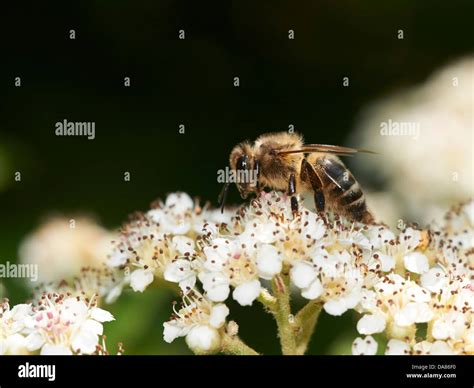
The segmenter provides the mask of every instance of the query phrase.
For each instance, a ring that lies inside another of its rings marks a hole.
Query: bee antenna
[[[229,191],[230,183],[225,183],[218,197],[218,204],[221,208],[221,213],[223,213],[228,192]]]

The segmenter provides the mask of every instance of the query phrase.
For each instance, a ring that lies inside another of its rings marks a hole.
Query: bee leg
[[[321,180],[312,165],[303,158],[302,165],[302,170],[305,174],[304,176],[308,178],[311,184],[312,188],[314,192],[314,197],[316,208],[319,214],[323,214],[325,210],[325,198],[324,193],[322,189],[323,185]]]
[[[291,196],[291,205],[292,213],[295,218],[298,212],[298,203],[297,199],[295,195],[296,191],[296,182],[295,175],[291,173],[288,185],[288,195]]]
[[[325,200],[323,192],[320,190],[316,191],[315,190],[314,198],[317,210],[320,213],[324,213],[325,207]]]

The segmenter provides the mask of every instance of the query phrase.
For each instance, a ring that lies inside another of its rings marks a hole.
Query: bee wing
[[[341,186],[333,176],[327,171],[325,166],[318,166],[321,167],[317,170],[325,174],[337,187],[342,190],[342,188]]]
[[[295,150],[281,151],[277,153],[280,154],[306,153],[319,152],[325,153],[342,156],[351,156],[358,152],[362,152],[367,153],[376,154],[376,152],[364,149],[339,146],[332,145],[316,144],[306,144],[301,149]]]

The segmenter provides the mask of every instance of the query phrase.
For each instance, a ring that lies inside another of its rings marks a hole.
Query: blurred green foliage
[[[214,202],[220,188],[216,180],[217,169],[225,167],[231,146],[244,139],[253,138],[264,132],[286,130],[291,123],[311,142],[342,144],[364,104],[393,91],[424,80],[436,67],[472,51],[471,25],[473,1],[298,1],[247,1],[191,2],[168,0],[122,1],[36,2],[23,9],[20,4],[7,7],[0,30],[2,40],[0,126],[0,261],[15,261],[20,240],[52,211],[66,213],[79,211],[96,215],[109,229],[118,226],[133,210],[146,209],[152,200],[178,189]],[[162,323],[170,315],[172,295],[169,290],[151,289],[142,294],[128,292],[110,308],[118,320],[106,326],[111,352],[116,342],[124,341],[127,354],[168,354],[189,352],[180,340],[170,346],[162,342]],[[242,337],[260,351],[276,354],[279,350],[271,318],[258,307],[248,309],[232,304],[232,317],[240,323]],[[310,353],[348,353],[355,333],[355,317],[346,313],[341,319],[323,314],[319,323],[319,333],[312,341]],[[63,120],[96,122],[96,139],[91,141],[84,138],[55,136],[54,123]],[[6,280],[5,284],[13,304],[23,301],[29,293],[20,282]],[[186,41],[178,40],[178,29],[186,30]],[[342,77],[350,76],[350,87],[342,88]],[[123,78],[131,76],[131,88],[123,87]],[[13,181],[14,171],[21,171],[22,182]],[[233,76],[240,77],[240,88],[232,87]],[[14,88],[14,78],[20,75],[23,86]],[[287,40],[288,29],[295,30],[295,40]],[[178,134],[178,124],[186,125],[186,134]],[[123,172],[131,172],[131,182],[123,181]],[[76,40],[68,39],[70,29],[76,29]],[[397,30],[404,29],[404,40],[397,40]],[[234,191],[229,200],[241,202]]]

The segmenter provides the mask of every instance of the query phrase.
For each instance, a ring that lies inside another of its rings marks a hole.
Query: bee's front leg
[[[294,218],[295,218],[298,212],[298,202],[296,196],[295,197],[296,191],[296,182],[295,175],[291,174],[289,179],[288,188],[288,194],[290,197],[291,204],[291,208]]]

